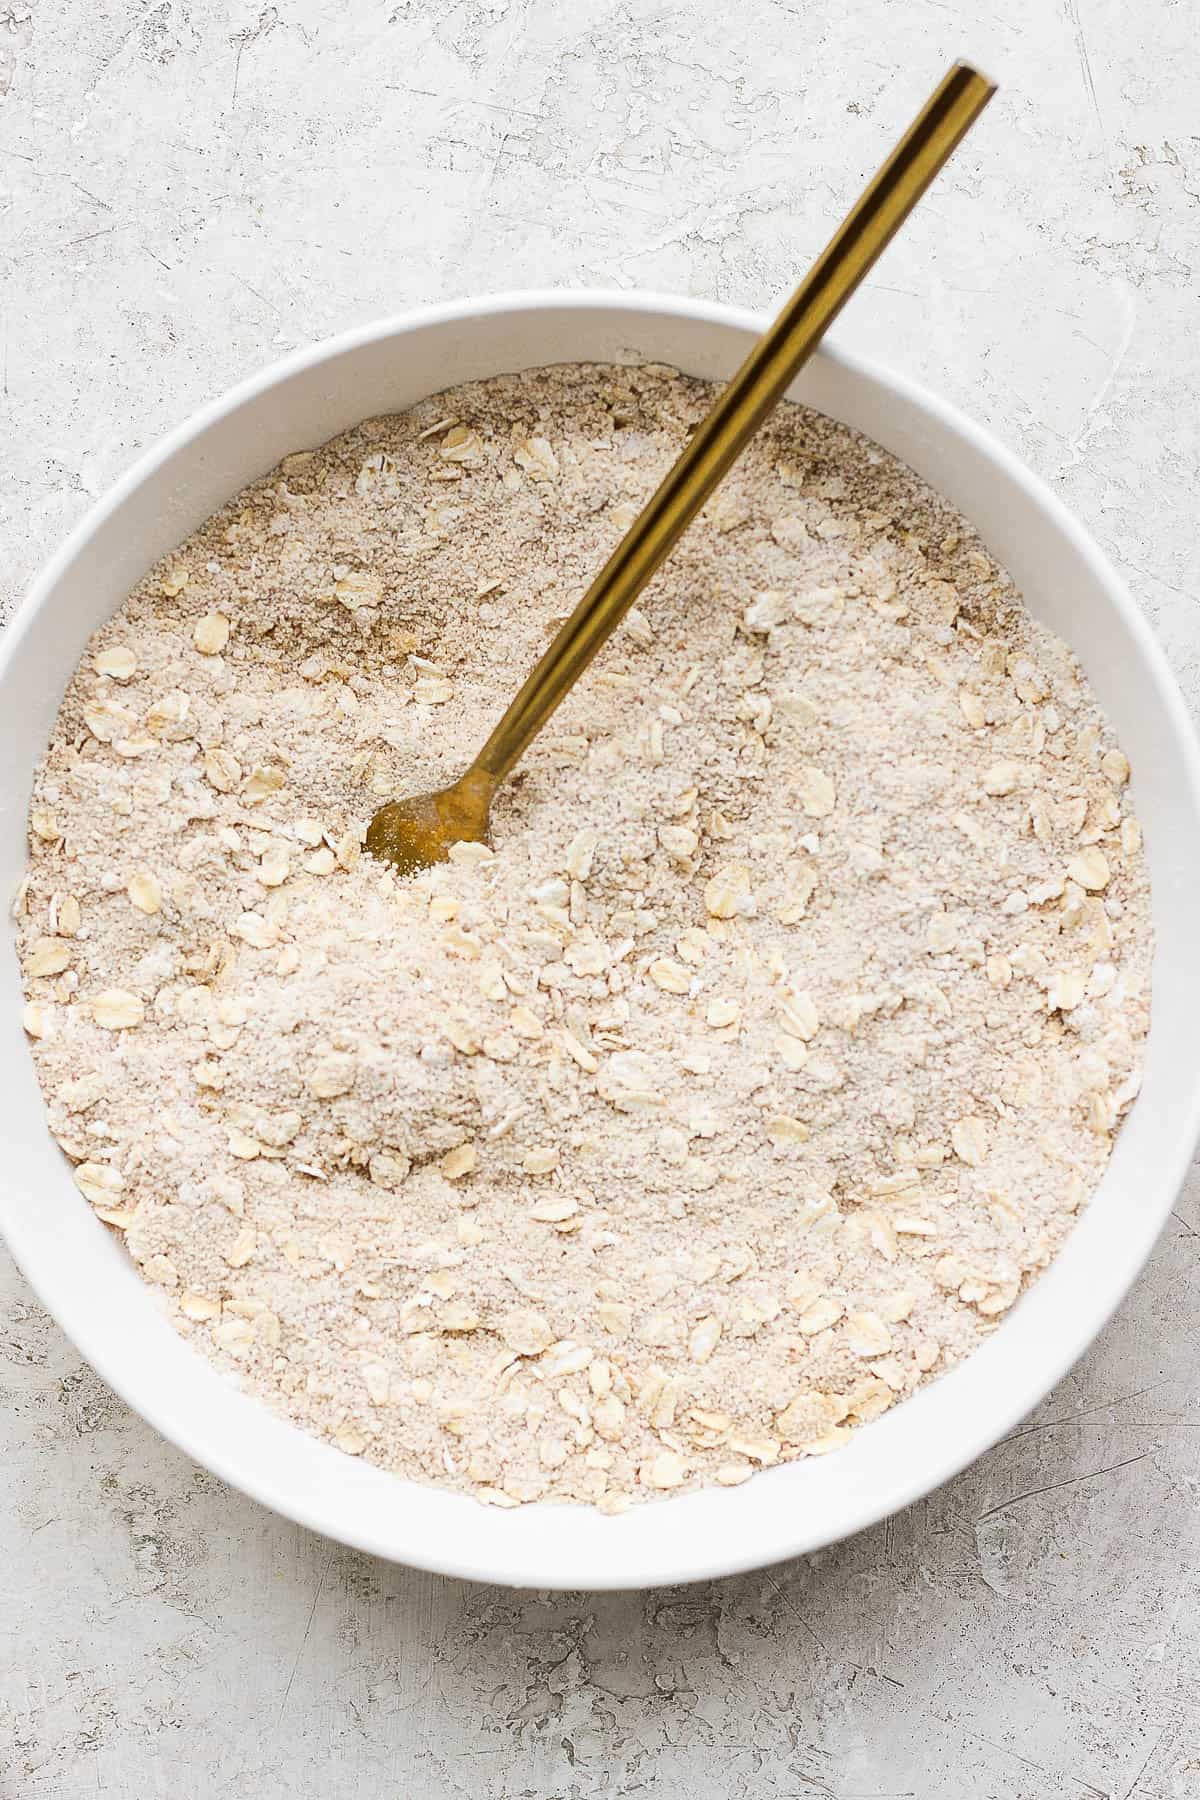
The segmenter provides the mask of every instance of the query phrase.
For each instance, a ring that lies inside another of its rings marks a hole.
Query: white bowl
[[[649,1503],[613,1520],[584,1507],[541,1504],[505,1512],[393,1478],[302,1433],[238,1391],[174,1333],[114,1237],[91,1214],[48,1132],[23,1031],[15,956],[0,956],[0,1225],[31,1286],[97,1372],[160,1432],[228,1482],[292,1519],[382,1557],[456,1575],[523,1586],[627,1588],[721,1575],[815,1549],[873,1523],[931,1490],[989,1447],[1045,1395],[1108,1320],[1145,1260],[1185,1174],[1200,1128],[1197,896],[1200,892],[1200,760],[1183,703],[1147,626],[1103,555],[1049,491],[978,427],[902,378],[828,348],[806,370],[793,395],[862,430],[912,466],[970,518],[1022,589],[1031,610],[1073,646],[1134,765],[1133,797],[1146,831],[1157,935],[1153,1015],[1143,1087],[1099,1189],[1058,1258],[979,1352],[828,1455],[758,1475],[746,1485]],[[95,506],[38,578],[0,646],[0,878],[10,894],[23,873],[31,773],[46,744],[62,691],[89,637],[145,571],[244,484],[296,449],[317,444],[365,416],[398,409],[453,383],[555,361],[663,361],[709,379],[728,376],[767,321],[729,308],[669,297],[548,291],[442,305],[365,328],[285,359],[205,408],[148,454]]]

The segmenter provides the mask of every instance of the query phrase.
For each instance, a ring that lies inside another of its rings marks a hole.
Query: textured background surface
[[[517,284],[651,285],[763,306],[785,290],[950,54],[973,52],[1006,83],[1000,101],[845,319],[841,335],[948,392],[1014,446],[1075,506],[1130,578],[1194,704],[1200,695],[1194,562],[1198,371],[1194,261],[1200,185],[1191,0],[904,0],[277,0],[0,0],[0,248],[3,585],[11,598],[59,536],[138,451],[203,400],[285,349],[413,302]],[[1193,1800],[1200,1792],[1200,1464],[1193,1322],[1200,1293],[1200,1186],[1193,1182],[1120,1318],[1039,1413],[962,1478],[885,1526],[821,1556],[729,1583],[645,1595],[541,1597],[468,1587],[375,1564],[271,1518],[170,1451],[85,1370],[5,1261],[0,1268],[0,1794],[35,1800],[91,1795],[558,1800],[649,1794],[764,1800]]]

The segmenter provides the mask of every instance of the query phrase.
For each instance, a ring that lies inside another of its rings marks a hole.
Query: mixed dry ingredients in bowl
[[[1139,828],[1125,801],[1128,768],[1068,648],[1036,624],[969,527],[903,465],[852,431],[798,406],[781,408],[496,802],[494,851],[462,845],[448,866],[405,882],[359,851],[364,825],[381,800],[454,778],[711,401],[711,388],[662,368],[564,366],[469,384],[285,460],[150,573],[88,647],[35,782],[29,872],[17,905],[29,1031],[54,1132],[80,1185],[194,1345],[305,1428],[404,1475],[463,1488],[497,1504],[566,1496],[609,1508],[695,1483],[740,1483],[758,1467],[828,1449],[976,1347],[1063,1242],[1135,1094],[1148,1015],[1151,926]]]

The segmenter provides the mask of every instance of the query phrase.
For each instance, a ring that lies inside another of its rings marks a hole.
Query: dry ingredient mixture
[[[1036,624],[969,527],[900,463],[848,429],[794,405],[781,408],[495,804],[495,851],[462,845],[450,865],[404,883],[359,850],[378,803],[455,777],[711,400],[709,387],[664,368],[567,366],[469,384],[285,460],[152,571],[94,640],[65,697],[31,810],[31,865],[18,904],[29,1032],[54,1131],[80,1186],[195,1345],[306,1429],[409,1477],[457,1486],[500,1506],[556,1495],[606,1508],[828,1449],[978,1345],[1060,1245],[1101,1172],[1137,1082],[1152,950],[1146,872],[1119,751],[1069,650]]]

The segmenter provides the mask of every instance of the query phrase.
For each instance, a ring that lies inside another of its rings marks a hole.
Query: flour
[[[88,647],[37,778],[19,925],[28,1028],[54,1132],[81,1186],[194,1345],[302,1426],[406,1476],[462,1487],[497,1505],[564,1496],[615,1510],[635,1499],[827,1450],[977,1346],[1057,1249],[1100,1175],[1136,1083],[1147,1019],[1151,925],[1139,829],[1126,804],[1127,768],[1068,649],[1032,621],[971,530],[905,468],[851,431],[794,406],[779,410],[494,804],[495,850],[460,845],[451,864],[405,883],[360,853],[364,825],[381,801],[455,778],[708,405],[712,390],[664,369],[549,369],[465,386],[292,458],[244,493],[147,577]]]

